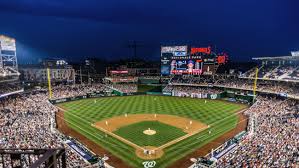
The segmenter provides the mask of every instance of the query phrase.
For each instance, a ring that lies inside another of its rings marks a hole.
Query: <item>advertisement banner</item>
[[[81,147],[77,145],[73,142],[70,140],[65,141],[65,143],[70,147],[78,154],[87,161],[89,161],[93,159],[93,157],[86,152]]]
[[[128,71],[126,70],[111,70],[110,73],[113,74],[128,74]]]
[[[65,102],[77,100],[83,99],[87,98],[87,95],[83,95],[85,96],[80,96],[74,97],[64,98],[58,99],[48,100],[53,104],[64,103]]]
[[[191,54],[201,53],[210,54],[211,54],[211,47],[202,47],[200,48],[191,48]]]
[[[163,92],[163,95],[171,96],[173,94],[170,92]]]
[[[186,52],[187,54],[187,46],[162,46],[161,49],[161,53],[173,53],[177,51]]]
[[[175,51],[174,54],[174,56],[186,56],[187,54],[187,52],[183,51]]]

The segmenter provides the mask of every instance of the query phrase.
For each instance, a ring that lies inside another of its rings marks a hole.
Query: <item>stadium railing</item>
[[[59,149],[0,149],[0,167],[22,168],[24,167],[35,168],[66,168],[66,153],[65,149],[61,148]]]

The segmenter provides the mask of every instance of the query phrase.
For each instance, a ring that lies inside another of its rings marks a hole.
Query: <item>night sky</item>
[[[95,57],[113,60],[130,57],[133,53],[131,48],[126,47],[135,39],[141,46],[136,50],[139,57],[155,60],[159,60],[161,44],[187,44],[198,45],[213,44],[217,46],[218,51],[222,50],[227,52],[232,60],[241,61],[249,61],[251,57],[289,55],[290,50],[299,50],[299,5],[297,0],[183,0],[179,1],[173,0],[94,0],[0,0],[0,34],[11,36],[17,39],[17,55],[20,63],[35,62],[40,59],[48,57],[59,58],[66,58],[73,61],[89,57]]]

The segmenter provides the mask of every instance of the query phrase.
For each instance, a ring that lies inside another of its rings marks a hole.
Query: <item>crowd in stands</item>
[[[192,82],[192,78],[187,76],[175,76],[171,79],[170,83],[192,83],[191,80]]]
[[[159,76],[142,76],[137,79],[151,79],[160,80],[161,77]]]
[[[0,68],[0,77],[3,77],[15,74],[18,73],[16,71],[8,67],[4,67]]]
[[[121,83],[127,82],[134,83],[138,82],[138,77],[128,76],[122,76],[124,77],[120,76],[115,76],[111,77],[105,77],[103,80],[103,82],[108,83],[116,83],[123,82]]]
[[[114,84],[110,86],[112,87],[111,88],[115,89],[124,93],[132,93],[137,92],[138,89],[137,84]]]
[[[257,83],[257,91],[266,92],[283,93],[290,94],[294,95],[299,96],[299,90],[298,86],[299,86],[297,83],[290,83],[275,81],[259,80]],[[233,79],[229,78],[231,79],[217,80],[214,85],[216,86],[220,86],[234,88],[242,89],[253,90],[254,81],[249,79],[235,78]]]
[[[239,78],[233,77],[235,78],[225,78],[222,76],[216,76],[215,78],[209,77],[210,78],[189,77],[190,78],[184,77],[175,77],[169,82],[173,85],[200,85],[207,86],[226,87],[240,89],[249,90],[253,90],[254,83],[254,79]],[[286,94],[297,96],[299,96],[299,83],[289,82],[276,81],[264,80],[258,80],[257,85],[257,91],[266,92]]]
[[[221,89],[205,87],[199,87],[187,86],[183,86],[167,85],[163,90],[163,92],[171,92],[172,94],[176,96],[187,97],[191,97],[206,98],[207,94],[219,94],[223,92],[223,90]]]
[[[172,77],[164,76],[166,77],[161,77],[160,81],[162,85],[163,84],[168,84],[170,82],[171,78]]]
[[[277,80],[299,80],[299,70],[298,66],[294,65],[262,65],[259,69],[258,74],[258,78],[268,79]],[[256,73],[255,69],[257,68],[254,68],[241,75],[241,77],[254,78],[255,78],[255,73]]]
[[[1,87],[0,92],[0,96],[4,94],[6,94],[20,90],[24,89],[23,88],[19,83],[11,84],[4,83],[0,83],[0,89]]]
[[[237,147],[218,161],[218,167],[288,167],[293,168],[298,167],[299,163],[299,104],[292,100],[282,100],[274,98],[259,97],[256,103],[248,109],[246,113],[249,115],[254,116],[256,125],[254,133],[249,135],[237,145]]]
[[[174,84],[181,84],[179,83],[189,84],[206,85],[213,84],[215,81],[216,80],[210,77],[212,76],[205,76],[197,77],[186,75],[188,76],[177,76],[173,77],[169,83]],[[217,78],[217,79],[221,79],[221,76],[220,76],[218,77]]]
[[[43,149],[48,148],[56,148],[65,147],[67,152],[67,167],[84,167],[88,164],[76,153],[62,142],[67,138],[54,129],[55,125],[54,115],[57,110],[48,100],[48,93],[44,91],[31,91],[33,92],[14,95],[0,100],[0,148],[4,149],[13,148],[28,149],[39,148]],[[57,98],[70,96],[71,97],[94,91],[103,91],[104,87],[101,85],[86,85],[84,86],[74,85],[72,86],[57,86],[53,88],[53,94]],[[4,165],[5,168],[10,166]]]
[[[254,116],[254,131],[244,139],[229,153],[219,160],[218,167],[295,167],[299,165],[299,104],[293,100],[283,100],[276,98],[264,97],[259,96],[255,104],[246,111],[247,116]],[[48,100],[48,93],[44,91],[31,91],[33,92],[14,95],[0,100],[0,148],[54,148],[65,147],[67,152],[67,161],[68,167],[84,167],[88,165],[79,155],[63,143],[67,137],[59,133],[55,128],[54,116],[57,110]],[[75,85],[67,86],[61,85],[53,87],[53,94],[54,98],[63,98],[84,95],[89,92],[100,91],[107,91],[111,87],[126,93],[137,92],[137,84],[115,84],[108,87],[102,84],[96,84],[94,85]],[[173,78],[172,83],[181,82],[190,84],[194,83],[199,84],[209,84],[214,81],[214,85],[251,89],[253,80],[235,78],[228,80],[226,79],[213,81],[206,78],[179,79]],[[178,96],[191,97],[198,97],[199,94],[219,94],[223,90],[210,87],[200,87],[186,86],[168,85],[162,90],[165,92],[171,92]],[[278,83],[268,82],[259,84],[258,89],[265,90],[271,90],[276,92],[299,93],[298,88]]]
[[[91,85],[59,85],[55,87],[53,87],[53,93],[52,98],[54,99],[59,98],[63,98],[79,96],[86,95],[86,93],[88,93],[96,91],[109,91],[110,89],[103,84],[93,84]]]

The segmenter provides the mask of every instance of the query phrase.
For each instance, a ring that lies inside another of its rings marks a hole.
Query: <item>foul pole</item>
[[[47,68],[47,74],[48,84],[49,98],[50,100],[52,97],[52,92],[51,85],[51,81],[50,70],[51,69]]]
[[[256,92],[257,86],[258,72],[259,71],[258,67],[256,67],[255,77],[254,81],[253,92],[254,97],[253,100],[254,103],[256,96]]]

